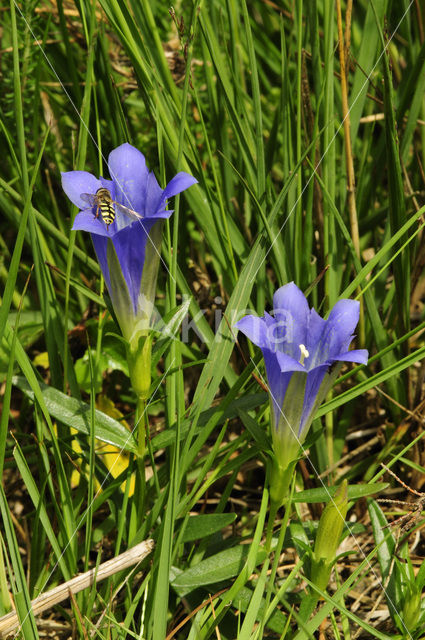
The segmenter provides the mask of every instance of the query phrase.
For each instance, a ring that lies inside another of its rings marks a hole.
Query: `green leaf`
[[[396,564],[394,564],[394,555],[396,551],[396,541],[390,529],[388,529],[388,523],[382,510],[376,502],[372,500],[368,503],[368,508],[372,526],[375,542],[377,546],[378,558],[381,571],[382,581],[386,584],[385,594],[388,606],[393,619],[396,623],[400,621],[398,610],[402,601],[402,595],[401,586],[402,582],[400,572]]]
[[[238,415],[238,410],[243,409],[248,411],[264,404],[267,400],[267,395],[264,391],[260,393],[252,394],[243,396],[232,401],[231,405],[225,409],[217,424],[223,423],[225,419],[230,419]],[[152,443],[153,451],[157,451],[162,448],[169,446],[175,442],[175,430],[173,428],[162,432],[153,438]],[[199,433],[202,429],[214,416],[221,407],[214,407],[201,413],[197,422],[197,427],[194,433]],[[191,420],[188,419],[181,422],[180,435],[182,439],[186,437],[191,427]]]
[[[365,78],[374,71],[375,65],[375,60],[378,54],[378,48],[379,36],[376,26],[376,21],[371,3],[367,3],[366,14],[361,29],[362,35],[358,52],[354,53],[357,62],[351,89],[349,101],[350,105],[351,137],[354,142],[357,137],[357,133],[366,100],[369,84]],[[382,24],[387,10],[388,0],[375,0],[374,4],[377,15],[378,13],[380,25]]]
[[[43,501],[43,496],[40,492],[36,481],[31,473],[30,469],[23,453],[18,443],[13,450],[13,455],[21,475],[34,506],[39,512],[39,517],[43,526],[49,541],[55,554],[57,563],[61,570],[63,576],[65,580],[70,580],[72,576],[66,562],[66,552],[62,550],[57,538],[54,532],[51,520],[47,511],[46,505]]]
[[[192,301],[190,297],[187,297],[183,304],[169,312],[164,318],[162,323],[157,329],[155,326],[154,331],[159,331],[159,337],[156,341],[152,351],[152,366],[156,366],[173,339],[178,339],[177,334],[180,326],[188,312]]]
[[[271,450],[271,443],[269,438],[267,434],[264,429],[260,427],[255,419],[251,417],[248,413],[241,408],[238,413],[244,425],[260,448],[261,450],[266,451]]]
[[[276,609],[267,620],[266,625],[269,629],[281,635],[284,630],[287,619],[285,615],[280,611]],[[246,612],[248,609],[253,596],[253,591],[246,587],[243,587],[238,593],[235,599],[235,604],[240,611]],[[266,611],[265,602],[266,604],[264,597],[259,605],[257,618],[260,619],[265,615]]]
[[[355,398],[370,389],[378,386],[390,378],[396,379],[398,373],[418,362],[425,357],[425,346],[412,353],[391,365],[352,388],[347,390],[331,400],[323,404],[317,411],[316,418],[320,417]]]
[[[88,436],[90,432],[91,407],[86,403],[70,397],[55,389],[40,382],[40,387],[45,406],[52,417]],[[127,451],[137,452],[137,447],[133,435],[119,422],[99,411],[95,410],[95,437],[100,440],[111,444]],[[13,378],[13,384],[19,388],[29,399],[34,400],[34,393],[25,379],[17,376]]]
[[[13,578],[10,581],[14,596],[17,612],[22,628],[23,637],[28,638],[28,640],[38,640],[38,634],[27,585],[27,576],[22,561],[22,556],[16,536],[12,517],[3,487],[1,485],[0,490],[0,512],[2,519],[2,525],[4,540],[11,562],[11,566]]]
[[[182,588],[185,594],[198,587],[205,585],[227,580],[241,573],[249,554],[250,545],[240,545],[218,553],[206,559],[178,575],[172,582],[172,586],[180,591]],[[257,552],[256,561],[257,565],[262,563],[267,556],[266,550],[260,547]]]
[[[93,383],[96,394],[102,390],[103,374],[108,369],[114,371],[120,370],[128,377],[129,374],[127,362],[122,356],[118,348],[112,343],[106,344],[104,343],[100,352],[98,364],[96,368],[97,375],[95,381],[91,376],[90,372],[89,353],[88,349],[83,356],[76,361],[74,366],[76,378],[80,388],[89,394]],[[96,355],[96,350],[90,349],[91,358],[95,359]]]
[[[328,502],[330,498],[333,498],[339,488],[334,486],[335,487],[321,487],[298,492],[293,495],[292,502],[298,502],[312,503],[323,502]],[[375,484],[353,485],[348,485],[348,496],[349,500],[356,500],[363,497],[377,493],[380,493],[388,487],[388,483],[373,483]]]
[[[196,540],[210,536],[212,534],[217,532],[233,523],[237,517],[235,513],[225,513],[223,514],[203,514],[189,517],[185,530],[181,539],[179,540],[182,542],[187,542]]]

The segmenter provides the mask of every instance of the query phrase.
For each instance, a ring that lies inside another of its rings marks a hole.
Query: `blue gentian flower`
[[[73,230],[83,230],[91,233],[92,240],[113,305],[124,336],[129,341],[134,334],[136,323],[139,331],[142,323],[144,329],[148,327],[153,301],[157,272],[160,240],[154,232],[156,223],[172,214],[172,210],[167,210],[167,200],[198,182],[195,178],[184,172],[178,173],[169,183],[164,190],[160,188],[154,174],[148,170],[143,154],[126,142],[110,153],[108,163],[111,180],[96,177],[85,171],[73,171],[62,173],[62,186],[68,197],[81,210],[74,219]],[[115,220],[110,224],[106,224],[101,215],[96,215],[97,206],[89,204],[87,196],[95,196],[99,188],[107,188],[112,200],[123,207],[115,207]],[[146,283],[145,290],[141,290],[143,270],[150,270],[149,278],[143,278]],[[140,218],[130,217],[122,213],[124,207],[135,212]],[[117,260],[123,277],[116,278]]]
[[[322,319],[314,309],[310,309],[306,298],[299,288],[292,282],[277,290],[273,299],[274,309],[273,316],[266,312],[262,318],[251,315],[245,316],[235,326],[262,350],[265,363],[271,402],[273,447],[277,463],[281,470],[285,470],[297,457],[318,408],[332,386],[341,367],[340,362],[346,361],[367,364],[368,350],[348,350],[359,318],[359,302],[346,299],[339,300],[331,311],[327,320]]]

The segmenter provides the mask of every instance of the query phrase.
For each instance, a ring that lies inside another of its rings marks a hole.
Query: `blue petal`
[[[162,210],[158,211],[153,215],[155,216],[148,216],[143,220],[148,220],[152,219],[154,221],[159,218],[164,219],[166,219],[170,217],[174,211],[175,210],[170,210],[166,209],[168,210]]]
[[[310,312],[307,300],[299,288],[292,282],[277,290],[273,298],[275,322],[274,332],[275,348],[285,353],[298,360],[300,356],[299,345],[307,342],[307,328]]]
[[[164,204],[167,199],[180,193],[191,186],[199,182],[192,176],[184,172],[179,172],[168,184],[164,190],[162,196],[161,200],[161,204]]]
[[[312,357],[316,350],[317,345],[320,341],[322,335],[326,327],[326,321],[312,308],[310,312],[305,346],[311,355],[306,359],[305,364],[307,369],[312,368]]]
[[[299,430],[298,435],[301,436],[307,421],[310,421],[311,413],[318,398],[318,393],[323,380],[329,369],[328,365],[322,365],[309,372],[307,375],[303,408],[301,423],[299,426]],[[324,398],[320,398],[320,402],[323,401]]]
[[[293,373],[293,371],[285,373],[281,372],[279,363],[277,359],[277,354],[267,349],[263,349],[263,355],[266,368],[267,378],[274,417],[274,427],[277,428],[281,415],[282,406],[285,396],[287,388]]]
[[[144,216],[149,217],[154,216],[159,209],[164,207],[161,204],[163,191],[159,185],[155,176],[154,172],[149,172],[147,177],[146,186],[145,199],[142,212]]]
[[[342,361],[353,362],[366,365],[368,361],[368,351],[365,349],[361,349],[357,350],[353,350],[340,354],[336,357],[330,357],[329,360],[330,362],[337,361]]]
[[[102,223],[100,216],[96,218],[93,214],[92,209],[86,209],[86,210],[79,212],[76,216],[73,223],[72,230],[82,230],[98,235],[107,237],[111,236],[107,227],[103,221]]]
[[[347,352],[348,348],[353,336],[353,332],[359,320],[359,301],[343,299],[336,303],[330,314],[318,343],[313,347],[312,360],[310,366],[316,366],[332,359],[340,359],[340,354]]]
[[[137,313],[138,300],[145,257],[146,243],[151,241],[148,236],[150,230],[157,220],[153,218],[136,221],[115,234],[112,239],[127,287],[133,304],[134,312]]]
[[[83,201],[80,196],[84,193],[95,194],[98,189],[102,186],[101,182],[91,174],[85,171],[61,172],[62,186],[66,194],[73,204],[83,211],[87,206],[87,202]]]
[[[347,299],[342,299],[335,304],[329,315],[327,322],[332,328],[332,338],[331,355],[336,355],[341,349],[344,344],[351,342],[351,337],[359,321],[360,305],[359,301]]]
[[[293,358],[285,353],[280,352],[276,352],[276,356],[281,372],[283,373],[291,371],[291,372],[295,371],[306,372],[305,367],[298,361]]]
[[[234,326],[236,328],[246,335],[253,343],[261,348],[268,348],[267,326],[263,318],[252,315],[247,315],[237,322]]]
[[[142,153],[128,143],[125,143],[112,151],[109,155],[108,164],[110,175],[115,185],[115,198],[117,202],[139,213],[143,213],[143,208],[144,204],[148,171],[144,157]]]
[[[109,268],[107,258],[107,247],[108,239],[104,236],[93,234],[91,236],[92,240],[95,250],[101,269],[104,278],[110,294],[111,300],[113,297],[113,293],[111,290],[111,285],[109,272]]]

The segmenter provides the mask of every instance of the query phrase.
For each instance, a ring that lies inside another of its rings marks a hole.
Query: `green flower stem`
[[[270,502],[270,507],[268,520],[267,527],[265,547],[267,553],[270,554],[273,534],[273,529],[279,507],[276,502]]]
[[[136,460],[135,496],[137,530],[142,524],[145,512],[146,494],[145,461],[144,459],[146,450],[146,437],[147,431],[146,424],[148,419],[147,414],[147,404],[146,399],[138,398],[136,409],[135,418],[137,427],[138,449]]]
[[[152,341],[153,337],[152,332],[142,331],[131,341],[127,350],[127,357],[132,387],[138,398],[138,402],[148,400],[151,382],[151,361]]]
[[[290,463],[286,469],[282,469],[275,458],[272,458],[270,466],[270,508],[266,536],[266,550],[270,553],[273,531],[273,527],[279,508],[286,503],[288,497],[290,492],[290,488],[294,475],[294,471],[296,460]]]
[[[289,463],[287,467],[282,469],[275,457],[272,462],[272,467],[270,475],[270,503],[276,511],[286,502],[289,492],[290,485],[293,477],[295,465],[297,461],[296,459]]]
[[[137,401],[136,417],[137,431],[138,453],[138,459],[143,461],[145,455],[146,447],[146,422],[147,406],[146,399],[139,397]]]
[[[153,336],[151,332],[143,331],[138,334],[129,344],[127,350],[127,356],[132,387],[137,396],[136,417],[136,422],[138,434],[138,458],[143,460],[146,449],[146,440],[147,400],[149,396],[151,381],[151,360],[152,342]]]

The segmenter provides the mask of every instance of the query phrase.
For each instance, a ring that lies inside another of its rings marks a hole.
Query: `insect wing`
[[[81,199],[88,204],[93,207],[98,205],[98,200],[97,196],[93,194],[84,193],[80,195]]]
[[[115,210],[124,214],[128,218],[134,221],[143,219],[143,216],[131,209],[125,206],[114,201],[110,200],[108,203],[111,207],[114,206]],[[80,194],[81,199],[92,207],[100,207],[102,203],[102,199],[96,195],[87,193]]]
[[[131,209],[114,201],[113,203],[116,210],[122,213],[134,221],[135,220],[139,220],[143,219],[143,216]]]

